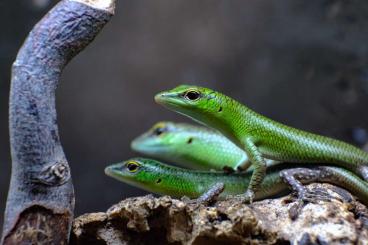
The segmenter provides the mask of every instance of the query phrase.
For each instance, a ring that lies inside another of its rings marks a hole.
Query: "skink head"
[[[133,159],[131,160],[119,163],[114,164],[109,166],[105,168],[105,174],[111,177],[117,178],[133,176],[140,172],[142,167],[142,166],[139,161]]]
[[[136,151],[144,154],[159,153],[166,150],[172,144],[173,140],[172,141],[173,136],[172,132],[175,130],[174,124],[170,122],[158,122],[149,130],[133,140],[131,144],[131,148]]]
[[[182,123],[164,122],[158,122],[149,130],[132,141],[131,148],[136,151],[147,155],[152,156],[171,161],[176,159],[175,155],[182,154],[190,150],[185,149],[188,148],[193,139],[193,136],[198,132],[193,130],[194,127],[190,125]]]
[[[165,176],[170,175],[166,171],[165,165],[161,163],[154,160],[142,158],[134,158],[129,160],[115,164],[109,166],[105,168],[105,174],[116,179],[132,185],[149,191],[156,192],[158,188],[160,188],[161,181]]]
[[[180,112],[185,110],[203,110],[207,111],[212,109],[210,103],[209,105],[210,100],[214,99],[216,92],[206,88],[195,86],[186,85],[182,85],[173,89],[165,91],[159,93],[155,96],[155,100],[157,103]]]
[[[196,86],[182,85],[173,89],[162,92],[155,96],[155,101],[159,104],[179,113],[190,117],[193,119],[211,127],[218,128],[225,124],[222,120],[226,119],[231,119],[227,111],[230,105],[227,105],[233,101],[230,98],[220,93],[210,89]]]

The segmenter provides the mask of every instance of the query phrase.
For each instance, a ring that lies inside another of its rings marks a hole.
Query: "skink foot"
[[[301,212],[305,205],[309,203],[316,203],[320,201],[330,202],[328,201],[330,201],[332,197],[331,196],[327,191],[323,190],[309,190],[305,189],[301,192],[293,194],[297,196],[297,197],[294,204],[289,208],[289,216],[292,220],[296,220]]]
[[[254,197],[254,193],[252,191],[248,191],[244,194],[238,195],[230,195],[226,197],[226,200],[235,200],[242,203],[247,204],[252,204],[253,202]]]

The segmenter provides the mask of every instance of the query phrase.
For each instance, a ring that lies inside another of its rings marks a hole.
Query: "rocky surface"
[[[327,200],[317,200],[312,203],[307,203],[296,220],[289,219],[289,210],[295,203],[291,195],[283,197],[256,202],[251,205],[245,205],[234,200],[220,201],[208,207],[192,204],[165,196],[156,198],[151,195],[126,199],[113,206],[106,212],[85,214],[75,219],[72,231],[71,244],[302,244],[368,244],[368,233],[367,208],[356,200],[348,193],[340,189],[327,184],[313,184],[308,186],[309,189],[327,191],[330,195]]]

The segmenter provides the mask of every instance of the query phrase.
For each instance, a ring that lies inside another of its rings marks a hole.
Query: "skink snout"
[[[161,103],[167,99],[168,98],[173,97],[169,95],[171,94],[167,92],[161,92],[157,94],[156,94],[154,98],[157,103]]]
[[[113,172],[113,166],[109,166],[105,168],[104,171],[106,175],[111,176]]]
[[[172,107],[176,108],[186,104],[186,102],[183,98],[182,100],[182,94],[184,94],[180,91],[168,90],[166,90],[155,95],[154,100],[155,98],[156,103],[168,107],[169,109]]]
[[[111,176],[112,176],[118,172],[121,172],[122,170],[122,168],[124,164],[122,163],[118,163],[116,164],[110,165],[106,167],[104,171],[106,175]]]

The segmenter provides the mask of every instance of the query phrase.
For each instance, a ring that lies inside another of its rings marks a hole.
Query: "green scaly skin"
[[[245,201],[251,201],[255,193],[265,177],[266,173],[266,165],[265,158],[287,162],[314,163],[327,163],[337,165],[348,169],[356,173],[361,176],[366,180],[368,179],[368,154],[360,149],[349,144],[341,141],[307,132],[287,126],[272,120],[257,113],[229,97],[210,89],[196,86],[182,85],[171,90],[162,92],[155,96],[155,101],[174,111],[187,116],[208,126],[218,130],[238,146],[246,152],[251,162],[254,166],[254,171],[248,189],[243,197]]]
[[[174,162],[184,167],[205,170],[223,170],[226,166],[236,170],[241,165],[249,161],[246,153],[217,131],[204,127],[184,123],[164,122],[158,122],[150,129],[132,141],[131,146],[132,149],[148,156],[161,159],[165,161]],[[278,163],[272,160],[267,160],[267,166]]]
[[[250,183],[251,173],[234,173],[228,174],[221,172],[190,170],[164,164],[155,160],[140,158],[134,158],[124,162],[111,165],[104,170],[106,174],[116,179],[147,191],[163,195],[169,195],[175,197],[179,197],[186,196],[192,198],[198,198],[218,183],[223,183],[225,188],[218,198],[223,199],[229,195],[236,195],[244,192]],[[320,167],[300,169],[307,174],[304,178],[299,178],[299,181],[304,184],[315,182],[326,182],[340,186],[355,194],[364,204],[368,204],[368,184],[347,170],[340,168],[328,166],[322,166]],[[280,170],[285,170],[286,164],[279,165],[270,167],[270,171],[266,176],[255,196],[255,200],[271,197],[289,190],[289,185],[284,182],[280,175]],[[310,178],[314,171],[318,172],[315,179]]]

